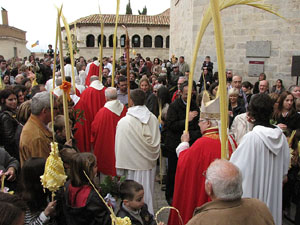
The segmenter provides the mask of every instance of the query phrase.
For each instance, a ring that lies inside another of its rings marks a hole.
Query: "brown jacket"
[[[257,199],[245,198],[231,201],[216,200],[205,204],[201,207],[195,209],[194,216],[186,225],[240,225],[273,225],[275,224],[272,216],[268,208],[264,203]]]
[[[23,128],[20,139],[20,159],[21,167],[22,167],[25,161],[32,157],[39,157],[46,158],[49,156],[51,149],[50,143],[52,142],[52,134],[38,118],[37,116],[31,114],[31,115],[26,123]]]

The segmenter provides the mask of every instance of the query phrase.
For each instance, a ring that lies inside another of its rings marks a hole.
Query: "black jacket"
[[[14,116],[12,112],[8,111],[5,111],[0,113],[0,133],[1,139],[0,144],[4,146],[5,149],[10,155],[19,160],[19,144],[20,134],[22,134],[17,131],[18,126],[18,122],[17,121],[13,116]]]
[[[207,67],[207,70],[211,73],[213,73],[213,62],[206,63],[204,60],[202,67],[202,71],[204,67]]]
[[[281,123],[286,125],[288,129],[293,130],[299,129],[300,127],[300,114],[296,112],[292,112],[291,114],[286,117],[283,117],[282,115],[278,118],[276,120],[277,124],[279,124]]]
[[[147,205],[145,203],[144,205],[141,209],[140,213],[141,219],[142,217],[143,224],[137,219],[133,216],[125,209],[123,207],[121,202],[120,208],[118,212],[117,213],[117,217],[121,217],[122,218],[126,217],[126,216],[130,218],[131,222],[132,225],[156,225],[156,223],[154,219],[152,214],[149,213]]]
[[[181,140],[181,135],[182,135],[185,128],[186,108],[186,106],[183,101],[180,97],[170,104],[167,114],[166,123],[165,129],[166,128],[165,144],[167,151],[174,153],[178,145],[180,144]],[[191,145],[200,137],[201,137],[200,129],[198,125],[199,115],[200,111],[198,106],[197,108],[196,102],[192,100],[191,103],[190,111],[196,111],[198,112],[198,116],[197,116],[191,121],[189,123],[190,145]]]
[[[156,96],[152,93],[150,92],[152,91],[148,91],[146,94],[146,102],[145,104],[146,106],[149,110],[150,111],[157,117],[158,117],[159,113],[158,100]]]
[[[66,185],[66,190],[64,194],[63,204],[63,208],[65,216],[67,223],[67,225],[111,225],[111,220],[109,211],[97,194],[94,190],[95,189],[92,189],[86,201],[86,205],[83,207],[76,208],[69,205],[69,190],[70,180]]]

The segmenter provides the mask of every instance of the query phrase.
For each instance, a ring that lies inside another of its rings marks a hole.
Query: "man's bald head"
[[[240,90],[242,86],[242,77],[238,75],[234,75],[232,79],[232,87],[235,88],[239,89]]]
[[[109,87],[105,89],[105,93],[106,101],[116,100],[117,98],[117,89],[113,87]]]
[[[96,80],[99,80],[99,77],[95,75],[94,75],[90,77],[90,83],[91,83]]]
[[[267,80],[261,80],[259,83],[259,93],[261,94],[266,93],[269,89],[269,84]]]
[[[222,159],[218,159],[211,163],[207,170],[206,177],[206,188],[207,194],[211,196],[214,199],[231,200],[240,199],[243,193],[242,188],[242,175],[239,169],[235,165],[230,162]]]

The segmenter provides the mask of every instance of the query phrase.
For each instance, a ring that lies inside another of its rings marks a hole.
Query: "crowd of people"
[[[0,116],[0,168],[5,187],[16,193],[12,196],[0,192],[0,224],[111,224],[110,213],[85,176],[84,171],[97,187],[107,176],[127,178],[119,187],[120,206],[115,206],[120,217],[128,216],[134,224],[155,224],[153,204],[154,182],[161,182],[167,203],[178,209],[185,224],[215,224],[226,219],[228,224],[282,224],[282,214],[300,225],[300,158],[300,86],[295,85],[285,88],[281,79],[271,88],[266,74],[261,73],[257,82],[253,84],[231,70],[226,71],[228,98],[228,161],[221,160],[220,123],[220,114],[218,88],[218,72],[213,73],[213,63],[208,55],[203,63],[199,81],[193,81],[189,117],[189,131],[184,133],[188,90],[189,67],[183,56],[166,60],[145,58],[138,54],[130,62],[129,82],[127,82],[127,60],[124,55],[115,62],[116,72],[112,74],[112,57],[104,57],[101,74],[99,78],[100,62],[97,57],[91,59],[77,58],[73,69],[70,57],[65,57],[63,66],[58,59],[54,68],[53,51],[40,59],[33,54],[23,59],[17,58],[6,60],[0,55],[0,72],[2,88],[0,92],[1,109]],[[39,177],[43,175],[46,160],[50,153],[52,141],[57,141],[68,179],[64,187],[57,194],[54,201],[48,191],[44,191]],[[67,138],[64,118],[63,95],[65,81],[71,85],[68,107],[71,138]],[[171,211],[168,225],[181,224],[177,214]],[[53,112],[55,117],[51,122],[50,91],[54,94]],[[291,219],[290,212],[292,203],[296,204],[296,217]],[[72,81],[72,71],[74,71],[75,87]],[[66,78],[62,80],[62,68]]]

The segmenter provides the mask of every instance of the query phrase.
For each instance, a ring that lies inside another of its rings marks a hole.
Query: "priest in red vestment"
[[[88,86],[89,86],[91,82],[90,80],[91,76],[99,76],[99,66],[100,64],[98,60],[96,60],[90,64],[89,70],[85,81],[85,85]]]
[[[91,124],[93,121],[97,112],[104,106],[106,102],[105,97],[105,89],[106,89],[103,85],[99,80],[98,76],[92,76],[90,80],[91,84],[87,89],[82,92],[80,99],[78,103],[77,109],[83,110],[85,119],[81,120],[82,124],[77,122],[75,126],[76,132],[74,136],[77,142],[78,149],[82,152],[91,152],[91,145],[90,141],[91,137]]]
[[[175,180],[175,185],[172,206],[178,209],[185,225],[192,217],[194,210],[210,200],[205,191],[205,172],[210,164],[212,162],[216,159],[221,158],[221,145],[219,131],[220,110],[219,109],[219,97],[214,100],[210,101],[208,93],[204,92],[200,113],[199,125],[202,135],[190,148],[189,145],[189,133],[184,133],[181,138],[181,144],[177,147],[176,152],[178,156],[178,161]],[[177,212],[171,211],[168,222],[169,225],[181,225]],[[228,139],[229,153],[228,159],[236,147],[236,144],[233,138],[229,135]]]
[[[105,90],[106,103],[103,108],[98,111],[91,126],[91,141],[94,152],[97,159],[98,168],[98,172],[107,175],[116,176],[115,159],[115,140],[116,128],[118,123],[120,119],[126,115],[127,109],[117,98],[117,92],[116,88],[110,87]]]

